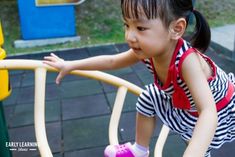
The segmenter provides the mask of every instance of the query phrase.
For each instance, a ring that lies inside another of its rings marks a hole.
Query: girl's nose
[[[136,42],[137,40],[136,35],[134,31],[126,31],[125,35],[126,34],[125,36],[126,38],[127,43],[128,42]]]

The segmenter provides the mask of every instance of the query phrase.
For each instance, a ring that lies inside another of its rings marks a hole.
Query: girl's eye
[[[141,26],[138,27],[136,28],[140,31],[144,31],[148,29],[144,27],[139,27]]]
[[[129,28],[129,25],[125,23],[123,24],[124,26],[124,28]]]

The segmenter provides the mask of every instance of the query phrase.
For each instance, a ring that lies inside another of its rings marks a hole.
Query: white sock
[[[147,157],[149,153],[149,149],[136,143],[135,142],[132,146],[132,148],[133,152],[136,157]]]

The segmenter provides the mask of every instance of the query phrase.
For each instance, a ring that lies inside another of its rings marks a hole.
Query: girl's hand
[[[56,79],[56,84],[60,84],[61,81],[64,76],[68,74],[71,70],[68,67],[68,66],[67,62],[57,56],[53,53],[51,53],[50,56],[49,56],[44,57],[44,59],[43,63],[44,63],[57,69],[60,71]]]

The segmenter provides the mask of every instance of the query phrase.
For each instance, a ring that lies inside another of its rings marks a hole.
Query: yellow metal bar
[[[4,60],[2,59],[6,58],[6,54],[5,50],[0,47],[0,60]]]
[[[3,34],[1,20],[0,23],[0,46],[2,46],[4,42],[4,38]]]
[[[86,71],[76,70],[71,72],[71,74],[75,75],[79,75],[85,77],[98,80],[113,85],[117,87],[124,86],[128,88],[128,91],[132,92],[133,94],[140,95],[138,94],[142,93],[143,89],[127,81],[112,75],[99,71]],[[9,60],[4,60],[0,61],[0,69],[17,69],[34,70],[35,68],[42,67],[46,68],[49,71],[59,71],[47,65],[42,63],[42,61],[36,60],[27,60],[21,59],[19,60],[15,59]]]
[[[36,69],[35,74],[36,72],[35,93],[35,130],[37,139],[39,146],[40,153],[42,157],[46,156],[51,157],[52,155],[47,141],[45,127],[45,108],[44,104],[45,98],[45,76],[47,70],[56,72],[57,70],[42,63],[42,61],[30,60],[0,60],[0,69],[19,69],[32,70]],[[71,72],[71,74],[78,75],[105,82],[112,85],[119,87],[113,110],[111,117],[109,129],[109,136],[111,144],[118,144],[118,136],[117,134],[119,121],[123,104],[126,94],[127,90],[133,94],[140,95],[143,91],[143,89],[129,82],[117,77],[103,72],[97,71],[84,71],[76,70]],[[155,157],[162,157],[162,151],[169,132],[169,128],[167,126],[163,125],[156,144],[154,154]],[[43,94],[44,91],[44,96]]]
[[[0,101],[4,99],[10,95],[11,91],[10,83],[9,81],[9,77],[8,70],[4,69],[5,70],[0,70]],[[4,41],[3,32],[2,33],[1,21],[0,23],[0,60],[4,60],[2,59],[6,58],[6,54],[5,50],[1,48],[2,44],[3,46]]]

